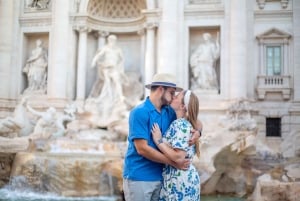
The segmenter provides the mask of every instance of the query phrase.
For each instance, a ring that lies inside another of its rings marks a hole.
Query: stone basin
[[[64,196],[69,196],[74,197],[79,196],[83,197],[90,196],[107,196],[118,195],[121,193],[122,169],[122,163],[123,161],[121,152],[118,148],[115,143],[100,143],[95,141],[90,144],[86,142],[77,142],[77,149],[69,149],[67,150],[60,147],[61,152],[18,152],[15,157],[11,173],[11,183],[12,187],[20,188],[21,187],[33,189],[34,191],[41,192],[52,192]],[[91,147],[96,144],[98,149],[88,151],[86,150],[80,150],[88,144]]]

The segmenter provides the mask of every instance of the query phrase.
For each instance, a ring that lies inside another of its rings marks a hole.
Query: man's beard
[[[171,101],[169,101],[169,103],[165,97],[165,92],[164,92],[161,98],[162,105],[170,105]]]

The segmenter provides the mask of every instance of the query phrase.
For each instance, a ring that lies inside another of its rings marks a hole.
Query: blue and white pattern
[[[160,194],[160,201],[200,201],[200,178],[198,173],[195,167],[191,164],[188,170],[180,170],[168,165],[166,165],[163,171],[163,183],[162,188]],[[187,152],[187,157],[192,159],[196,152],[195,145],[189,146],[188,142],[191,136],[191,132],[192,126],[186,119],[181,118],[172,122],[169,128],[165,134],[164,139],[167,142],[174,148],[181,149]]]

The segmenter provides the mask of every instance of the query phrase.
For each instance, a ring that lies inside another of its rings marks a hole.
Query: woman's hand
[[[162,137],[162,135],[159,127],[157,123],[154,123],[151,130],[152,134],[152,137],[155,143],[157,144],[158,142]]]

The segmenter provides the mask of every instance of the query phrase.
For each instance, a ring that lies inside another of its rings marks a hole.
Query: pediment
[[[287,32],[280,30],[276,28],[272,28],[268,30],[257,36],[258,39],[286,39],[292,37],[290,36],[292,35]]]

